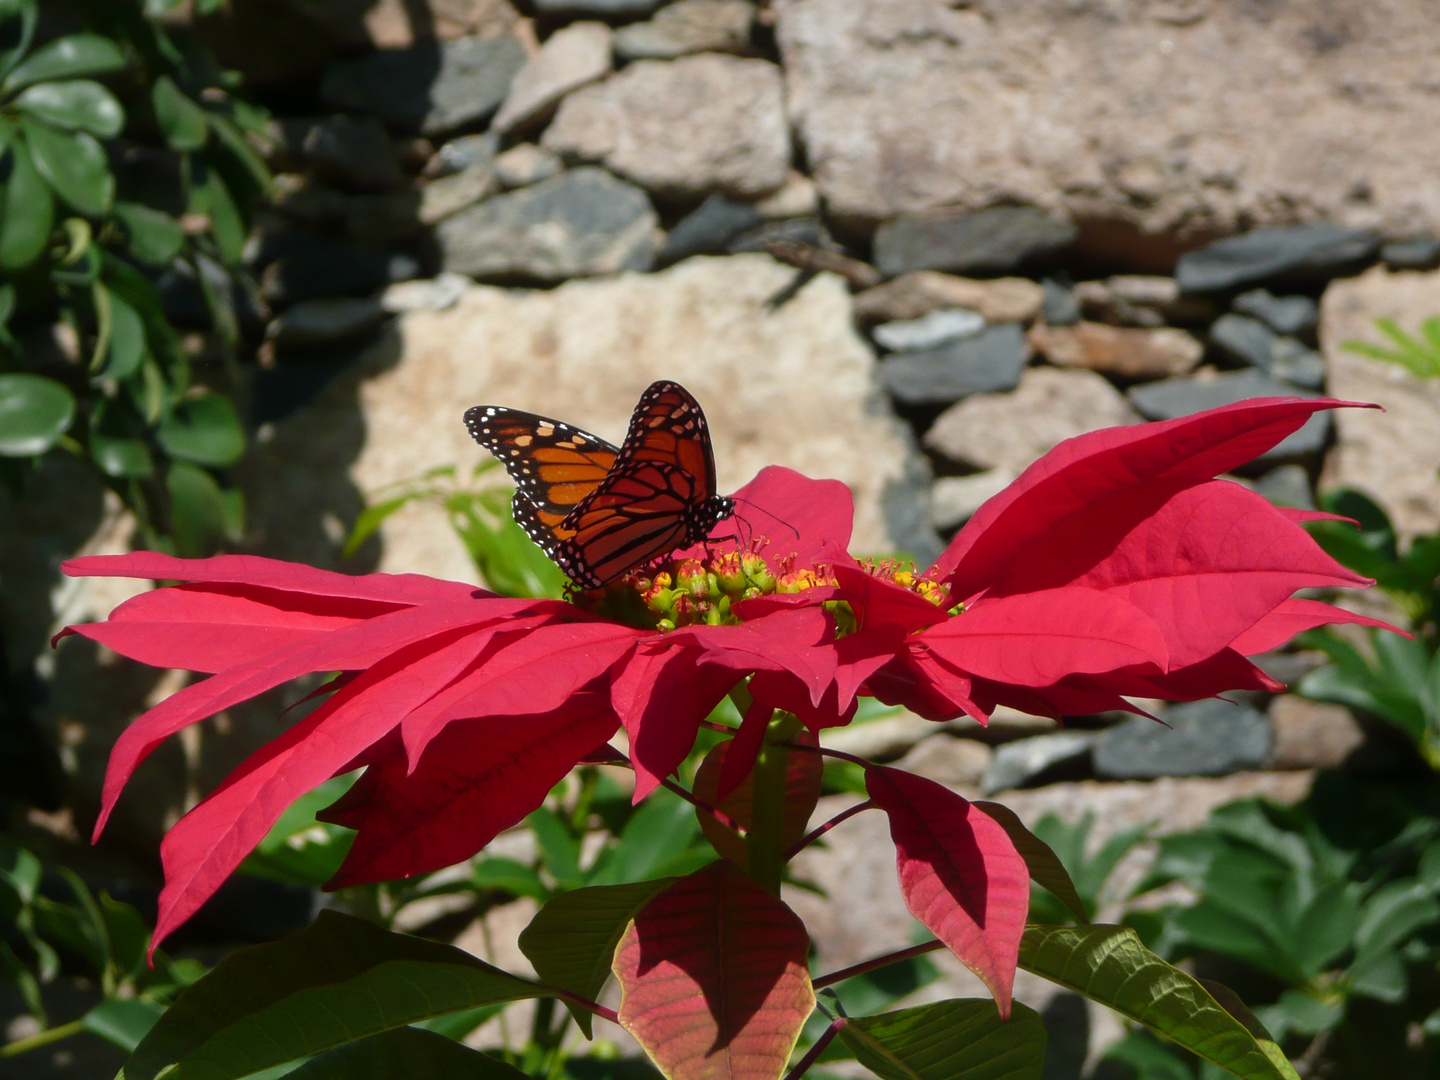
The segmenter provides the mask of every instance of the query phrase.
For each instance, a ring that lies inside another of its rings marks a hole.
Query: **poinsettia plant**
[[[135,1051],[125,1076],[241,1076],[308,1057],[302,1072],[345,1076],[345,1062],[436,1062],[467,1076],[509,1068],[414,1026],[457,1011],[534,997],[562,1001],[589,1035],[594,1016],[618,1024],[675,1080],[800,1077],[835,1038],[880,1077],[1039,1077],[1045,1040],[1038,1014],[1011,999],[1018,966],[1103,1002],[1241,1077],[1295,1076],[1283,1054],[1234,995],[1165,964],[1126,927],[1094,925],[1057,857],[1003,805],[972,802],[937,782],[827,749],[817,735],[851,720],[865,695],[938,721],[968,716],[982,725],[1000,703],[1050,717],[1140,708],[1129,699],[1196,700],[1229,691],[1281,688],[1249,659],[1318,624],[1376,622],[1294,592],[1371,584],[1328,557],[1300,526],[1317,514],[1283,509],[1219,475],[1265,452],[1335,400],[1255,399],[1179,420],[1095,432],[1064,442],[983,507],[927,571],[849,556],[852,503],[844,485],[771,466],[737,494],[755,537],[712,542],[567,600],[510,598],[418,575],[349,576],[248,556],[185,560],[148,552],[72,560],[66,573],[176,581],[123,603],[103,622],[67,628],[146,664],[207,674],[135,720],[113,748],[96,835],[136,766],[169,735],[293,678],[332,672],[311,712],[243,763],[168,833],[160,848],[167,878],[151,949],[198,910],[299,796],[336,776],[364,771],[322,818],[356,831],[331,887],[412,877],[465,860],[535,809],[577,764],[603,762],[633,770],[636,802],[663,786],[692,803],[717,859],[686,877],[581,888],[550,899],[519,939],[537,977],[508,974],[459,951],[330,912],[291,939],[234,954],[183,995]],[[782,898],[788,860],[863,810],[887,816],[904,902],[934,940],[839,972],[811,973],[806,928]],[[855,1018],[815,991],[917,953],[944,947],[975,973],[993,995]],[[812,828],[824,759],[841,758],[864,770],[867,798]],[[1050,890],[1074,914],[1076,925],[1027,925],[1030,880]],[[704,726],[723,733],[688,790],[672,778]],[[830,1022],[794,1062],[805,1021],[818,1007]],[[733,727],[707,718],[728,695],[743,718]],[[621,989],[618,1009],[600,1003],[612,975]]]

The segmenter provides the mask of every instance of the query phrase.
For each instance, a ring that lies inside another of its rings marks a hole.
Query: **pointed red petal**
[[[968,714],[983,726],[987,723],[990,710],[984,708],[971,699],[972,681],[967,674],[941,662],[922,645],[912,639],[895,658],[871,675],[866,682],[867,691],[885,704],[903,706],[928,720],[943,721]]]
[[[500,715],[526,715],[550,712],[561,707],[572,694],[604,673],[630,649],[643,632],[616,623],[588,622],[543,624],[513,635],[507,623],[505,643],[463,678],[407,717],[403,727],[404,741],[411,763],[418,763],[428,742],[453,720]]]
[[[1300,633],[1327,624],[1354,624],[1388,630],[1411,638],[1409,633],[1384,621],[1355,613],[1315,600],[1292,598],[1285,600],[1231,642],[1230,647],[1244,656],[1254,656],[1279,647]]]
[[[806,963],[809,941],[800,919],[783,903],[747,879],[725,861],[683,879],[656,896],[634,919],[617,948],[613,966],[623,994],[618,1019],[670,1080],[779,1080],[814,1001]]]
[[[852,561],[848,564],[837,561],[832,570],[841,587],[843,598],[850,602],[861,625],[867,628],[894,626],[909,633],[946,620],[946,612],[917,594],[868,572]]]
[[[826,543],[838,544],[842,550],[848,545],[853,527],[853,498],[847,486],[838,480],[816,480],[782,466],[767,466],[732,496],[737,503],[735,517],[755,535],[771,541],[763,554],[773,569],[784,558],[792,556],[798,569],[822,562]]]
[[[766,732],[775,709],[755,699],[746,711],[740,727],[732,739],[717,746],[704,761],[709,762],[713,757],[722,762],[713,792],[703,795],[698,774],[694,790],[697,796],[713,803],[726,799],[750,775],[764,742]]]
[[[619,725],[604,694],[582,693],[570,696],[561,708],[549,713],[519,717],[493,716],[448,724],[429,745],[414,771],[407,775],[407,758],[401,747],[368,770],[322,818],[359,831],[348,855],[327,889],[408,877],[446,867],[474,855],[501,831],[518,824],[581,759],[612,736]]]
[[[1048,531],[1075,512],[1133,486],[1155,479],[1208,479],[1256,457],[1302,426],[1316,411],[1353,404],[1325,399],[1253,399],[1175,420],[1099,430],[1064,441],[1021,474],[1019,479],[979,509],[928,573],[932,578],[949,582],[958,596],[974,595],[1004,570],[1018,548]]]
[[[866,772],[868,794],[889,818],[902,894],[910,911],[993,991],[1002,1019],[1010,1014],[1011,993],[1029,902],[1029,870],[1002,827],[969,802],[936,782],[891,768],[872,768]]]
[[[753,821],[753,766],[755,755],[746,753],[738,737],[718,744],[709,751],[696,773],[693,788],[695,798],[721,810],[730,821],[747,830]],[[817,753],[802,751],[787,752],[785,798],[782,819],[782,843],[787,848],[801,839],[820,797],[824,767],[823,758]],[[709,812],[697,807],[696,815],[703,831],[717,852],[743,869],[749,865],[745,837]],[[724,775],[731,769],[731,761],[747,756],[748,762],[738,773],[738,784],[722,796]],[[815,738],[803,730],[794,737],[794,743],[816,746]]]
[[[246,588],[271,589],[328,597],[378,601],[405,606],[494,595],[472,585],[415,574],[377,574],[354,576],[314,568],[302,564],[246,555],[225,555],[204,559],[182,559],[146,550],[122,555],[97,555],[71,559],[62,564],[62,571],[71,577],[100,576],[195,582],[230,583]]]
[[[395,727],[408,710],[418,705],[462,671],[474,654],[473,634],[450,635],[442,647],[426,640],[385,657],[281,736],[262,747],[238,767],[215,792],[184,816],[166,835],[160,847],[167,881],[161,894],[152,950],[214,893],[295,799],[325,780]]]
[[[528,608],[535,602],[495,598],[406,608],[335,631],[295,649],[284,650],[226,670],[180,691],[142,715],[121,734],[110,756],[94,835],[98,838],[128,777],[159,743],[181,729],[303,674],[370,667],[396,651],[419,641],[469,627],[480,626]]]
[[[836,673],[836,657],[833,648],[823,644],[830,633],[830,620],[826,613],[817,606],[782,611],[738,625],[692,626],[675,630],[663,635],[663,641],[671,647],[694,645],[704,650],[703,662],[722,664],[735,670],[756,671],[788,671],[807,687],[812,705],[817,705]]]
[[[1071,674],[1101,672],[1148,662],[1168,667],[1167,644],[1158,626],[1144,611],[1121,597],[1087,588],[1061,588],[1003,597],[986,597],[960,614],[919,634],[915,639],[941,659],[974,676],[1029,687],[1048,686]]]

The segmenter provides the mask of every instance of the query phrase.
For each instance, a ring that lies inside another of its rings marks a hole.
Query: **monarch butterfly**
[[[677,383],[659,380],[648,387],[635,407],[626,437],[620,447],[565,423],[527,412],[496,406],[474,406],[464,414],[470,435],[502,462],[517,486],[512,506],[515,520],[580,589],[597,589],[655,558],[704,540],[717,522],[731,516],[735,506],[730,498],[717,495],[713,448],[703,412],[694,397]]]

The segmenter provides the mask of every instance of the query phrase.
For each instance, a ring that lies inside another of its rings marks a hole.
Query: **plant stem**
[[[618,1025],[618,1015],[615,1011],[603,1006],[580,995],[565,991],[561,991],[558,996],[563,1000],[573,1003],[595,1015]]]
[[[857,814],[874,807],[873,800],[865,800],[839,813],[813,830],[790,848],[785,851],[784,857],[787,862],[797,854],[832,829]]]
[[[753,770],[752,822],[746,838],[748,877],[778,897],[784,866],[783,822],[787,781],[788,742],[799,731],[800,721],[790,714],[778,713],[771,722]]]
[[[837,1017],[832,1022],[801,1059],[786,1075],[784,1080],[799,1080],[816,1060],[838,1033],[848,1022],[845,1017]]]
[[[897,962],[944,948],[944,943],[938,940],[934,940],[899,951],[883,955],[814,979],[812,985],[817,989],[838,983],[847,979]]]
[[[85,1030],[83,1019],[77,1020],[42,1031],[31,1036],[13,1041],[0,1047],[0,1058],[12,1057],[44,1046],[62,1040]]]

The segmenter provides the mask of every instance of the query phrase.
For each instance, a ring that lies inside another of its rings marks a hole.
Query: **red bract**
[[[1252,401],[1171,422],[1098,432],[1063,443],[982,508],[928,574],[859,564],[846,555],[853,509],[845,486],[770,467],[736,495],[741,535],[691,555],[569,602],[502,598],[468,585],[411,575],[352,577],[246,556],[187,561],[149,553],[76,559],[64,567],[72,575],[133,576],[182,582],[122,603],[104,623],[69,628],[140,662],[210,674],[143,714],[118,740],[107,773],[97,835],[134,768],[168,735],[296,677],[340,672],[320,706],[250,758],[169,832],[161,848],[167,877],[155,939],[158,943],[212,894],[299,795],[341,772],[367,770],[328,816],[359,834],[334,886],[426,873],[468,857],[540,804],[555,782],[625,727],[640,799],[675,770],[692,748],[700,721],[742,680],[754,701],[714,783],[721,800],[749,774],[775,709],[795,713],[812,731],[848,722],[862,693],[940,720],[968,714],[983,722],[998,702],[1052,717],[1130,706],[1124,695],[1182,700],[1275,685],[1246,659],[1315,624],[1363,619],[1291,594],[1303,587],[1369,584],[1328,559],[1298,525],[1307,516],[1279,510],[1239,485],[1213,478],[1274,445],[1330,401]],[[1006,999],[1024,902],[1014,898],[1015,849],[975,811],[919,790],[901,799],[894,781],[874,796],[891,814],[913,898],[926,890],[938,933]],[[922,852],[901,801],[938,812],[926,826],[949,868]]]

